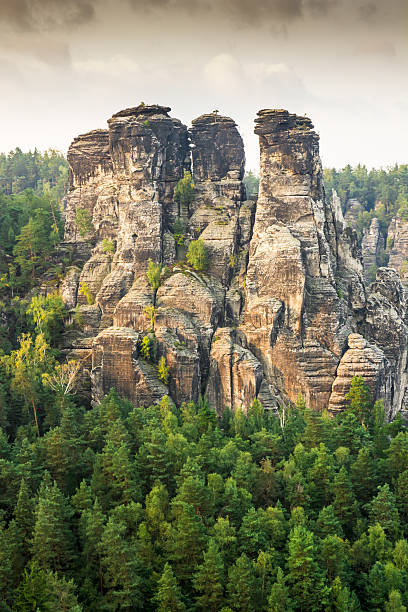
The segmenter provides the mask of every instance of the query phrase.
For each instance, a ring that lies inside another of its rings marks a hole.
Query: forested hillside
[[[288,403],[277,412],[266,412],[256,399],[247,413],[225,409],[220,419],[205,398],[176,406],[166,395],[159,404],[148,407],[135,406],[112,390],[96,407],[80,394],[79,362],[64,359],[62,335],[84,325],[80,307],[69,313],[55,289],[65,269],[64,256],[57,248],[63,234],[61,209],[56,189],[66,170],[62,159],[57,171],[43,183],[1,194],[1,291],[2,308],[0,356],[0,611],[156,611],[281,612],[405,612],[408,601],[408,432],[399,415],[391,424],[386,422],[382,401],[373,402],[363,378],[355,377],[346,399],[347,409],[335,417],[310,411],[300,395],[295,405]],[[252,196],[256,189],[256,177],[251,177]],[[44,294],[32,290],[40,284]]]
[[[112,391],[99,405],[89,410],[81,407],[63,384],[47,387],[48,377],[43,375],[44,391],[37,396],[44,361],[24,384],[11,365],[13,425],[7,424],[3,406],[1,449],[1,505],[0,592],[4,601],[3,610],[197,610],[274,611],[403,611],[408,599],[408,434],[398,420],[387,426],[380,402],[372,408],[363,380],[355,379],[349,396],[350,408],[335,419],[307,411],[302,400],[277,415],[267,414],[256,400],[246,416],[226,410],[220,422],[205,400],[176,407],[167,399],[149,408],[136,408]],[[36,435],[31,403],[26,398],[31,393],[41,413],[41,436]]]
[[[408,165],[399,165],[386,169],[373,169],[369,170],[363,165],[352,167],[348,165],[341,170],[331,169],[324,169],[324,176],[326,192],[329,198],[333,189],[336,191],[342,204],[343,212],[347,212],[349,200],[355,199],[359,201],[364,210],[359,216],[356,229],[361,232],[364,228],[368,228],[373,217],[379,218],[384,233],[386,233],[391,219],[397,215],[408,218]]]

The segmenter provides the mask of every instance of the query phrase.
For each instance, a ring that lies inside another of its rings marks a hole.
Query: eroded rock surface
[[[385,249],[385,241],[383,233],[381,231],[380,223],[378,219],[374,217],[371,222],[369,228],[364,233],[362,240],[362,250],[364,270],[364,274],[367,282],[371,282],[373,274],[375,274],[377,267],[381,265],[381,255]]]
[[[348,342],[348,349],[342,357],[338,367],[336,377],[333,383],[332,391],[328,407],[332,413],[336,413],[342,410],[346,407],[347,403],[346,397],[350,389],[351,383],[354,376],[362,376],[369,387],[374,398],[382,398],[386,406],[389,406],[391,402],[392,373],[388,362],[382,350],[376,346],[369,344],[365,338],[359,334],[354,333],[349,335]]]
[[[391,223],[388,230],[389,256],[388,266],[394,269],[399,273],[404,284],[406,287],[408,284],[408,221],[396,216]]]
[[[286,111],[259,111],[255,131],[260,137],[261,169],[260,187],[246,280],[246,301],[242,331],[249,347],[263,364],[267,381],[294,401],[300,391],[313,409],[327,404],[338,364],[347,336],[352,330],[353,322],[344,300],[339,296],[336,286],[336,276],[339,267],[347,264],[346,258],[342,261],[336,244],[342,227],[336,227],[336,213],[326,201],[322,181],[322,172],[318,149],[318,138],[309,119],[290,114]],[[359,265],[355,262],[354,269],[358,271]],[[337,219],[338,226],[343,220]]]
[[[177,404],[196,399],[204,392],[219,415],[227,407],[246,411],[256,396],[270,410],[302,394],[311,408],[341,410],[353,375],[363,374],[376,397],[383,397],[389,416],[400,409],[406,386],[407,337],[405,298],[397,272],[381,267],[371,288],[364,283],[361,250],[353,226],[362,206],[353,201],[344,219],[338,195],[325,196],[317,135],[310,120],[281,110],[259,111],[255,131],[260,140],[261,172],[258,202],[246,200],[243,179],[245,157],[242,139],[233,119],[213,113],[194,119],[191,130],[169,115],[169,107],[143,105],[116,113],[108,122],[108,130],[97,130],[76,138],[69,149],[70,189],[67,200],[65,250],[71,250],[74,263],[60,286],[61,295],[77,320],[83,314],[82,328],[74,325],[66,334],[66,351],[84,360],[83,377],[91,381],[93,402],[98,402],[111,387],[141,406],[156,402],[167,392]],[[184,262],[188,244],[199,237],[204,241],[210,262],[206,272],[196,272]],[[187,169],[192,171],[195,197],[187,205],[175,197],[175,187]],[[375,257],[383,247],[379,227],[373,222],[362,246]],[[149,259],[164,266],[158,290],[149,285],[146,274]],[[169,371],[168,386],[158,380],[156,363],[163,356]],[[150,361],[141,354],[141,341],[146,334],[153,339]],[[395,229],[394,246],[403,240],[403,228]],[[365,269],[380,262],[365,258]]]

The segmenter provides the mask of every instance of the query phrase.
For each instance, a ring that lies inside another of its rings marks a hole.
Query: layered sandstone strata
[[[260,187],[246,279],[246,300],[243,323],[241,327],[248,347],[262,363],[267,381],[292,400],[301,392],[311,408],[320,408],[328,403],[337,366],[353,324],[346,302],[350,300],[347,294],[342,297],[336,286],[336,275],[341,264],[338,244],[341,219],[336,220],[335,211],[325,199],[318,147],[318,137],[309,118],[290,115],[287,111],[264,110],[258,113],[255,131],[260,137]],[[355,262],[355,274],[358,285],[359,264]],[[345,291],[353,291],[352,286],[346,284]]]
[[[148,405],[168,393],[177,404],[206,395],[219,415],[226,408],[247,410],[256,396],[268,410],[302,394],[311,408],[338,411],[346,406],[345,395],[354,374],[366,376],[376,398],[382,395],[389,417],[399,411],[406,386],[406,351],[405,298],[396,272],[381,267],[370,290],[364,285],[361,252],[356,234],[344,218],[337,194],[325,198],[317,136],[309,119],[280,110],[259,111],[255,130],[260,139],[261,171],[259,201],[245,200],[243,177],[245,158],[242,139],[233,120],[211,112],[194,120],[190,131],[179,121],[170,117],[168,107],[143,105],[117,113],[109,121],[107,130],[96,130],[74,140],[67,155],[70,166],[70,191],[67,199],[65,249],[73,253],[73,264],[59,288],[69,309],[80,308],[83,324],[66,332],[66,350],[82,360],[84,386],[90,379],[93,400],[97,403],[112,386],[136,404]],[[201,237],[209,254],[209,268],[204,272],[196,272],[183,261],[190,241]],[[192,171],[195,196],[187,203],[175,198],[175,187],[187,169]],[[166,267],[157,291],[148,284],[146,271],[149,258]],[[169,370],[168,386],[159,382],[155,363],[163,356]],[[153,341],[151,362],[141,355],[141,339],[148,334]],[[366,240],[377,251],[381,246],[374,223]],[[81,216],[92,220],[84,232],[78,220]],[[365,337],[349,335],[358,331]]]

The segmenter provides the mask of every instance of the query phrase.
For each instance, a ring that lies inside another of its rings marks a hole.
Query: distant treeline
[[[0,192],[6,195],[18,194],[27,189],[31,189],[40,195],[50,192],[57,198],[61,199],[64,195],[67,189],[68,167],[65,157],[58,151],[51,149],[41,153],[36,150],[25,153],[18,147],[14,150],[7,154],[0,152]]]

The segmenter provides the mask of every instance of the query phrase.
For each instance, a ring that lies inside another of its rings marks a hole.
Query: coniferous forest
[[[57,253],[64,229],[61,202],[67,166],[59,154],[25,154],[17,152],[0,158],[0,176],[4,191],[0,195],[0,295],[2,310],[0,337],[0,611],[184,611],[405,612],[408,605],[408,431],[400,417],[387,424],[381,401],[373,402],[363,378],[355,377],[347,397],[349,408],[335,417],[309,411],[302,396],[276,413],[266,412],[256,399],[246,415],[226,409],[219,419],[206,399],[176,406],[165,396],[157,406],[135,407],[112,389],[99,405],[91,407],[79,392],[77,363],[62,361],[61,338],[68,325],[81,326],[80,312],[72,321],[55,289],[67,263]],[[38,285],[47,286],[46,296],[35,291]]]

